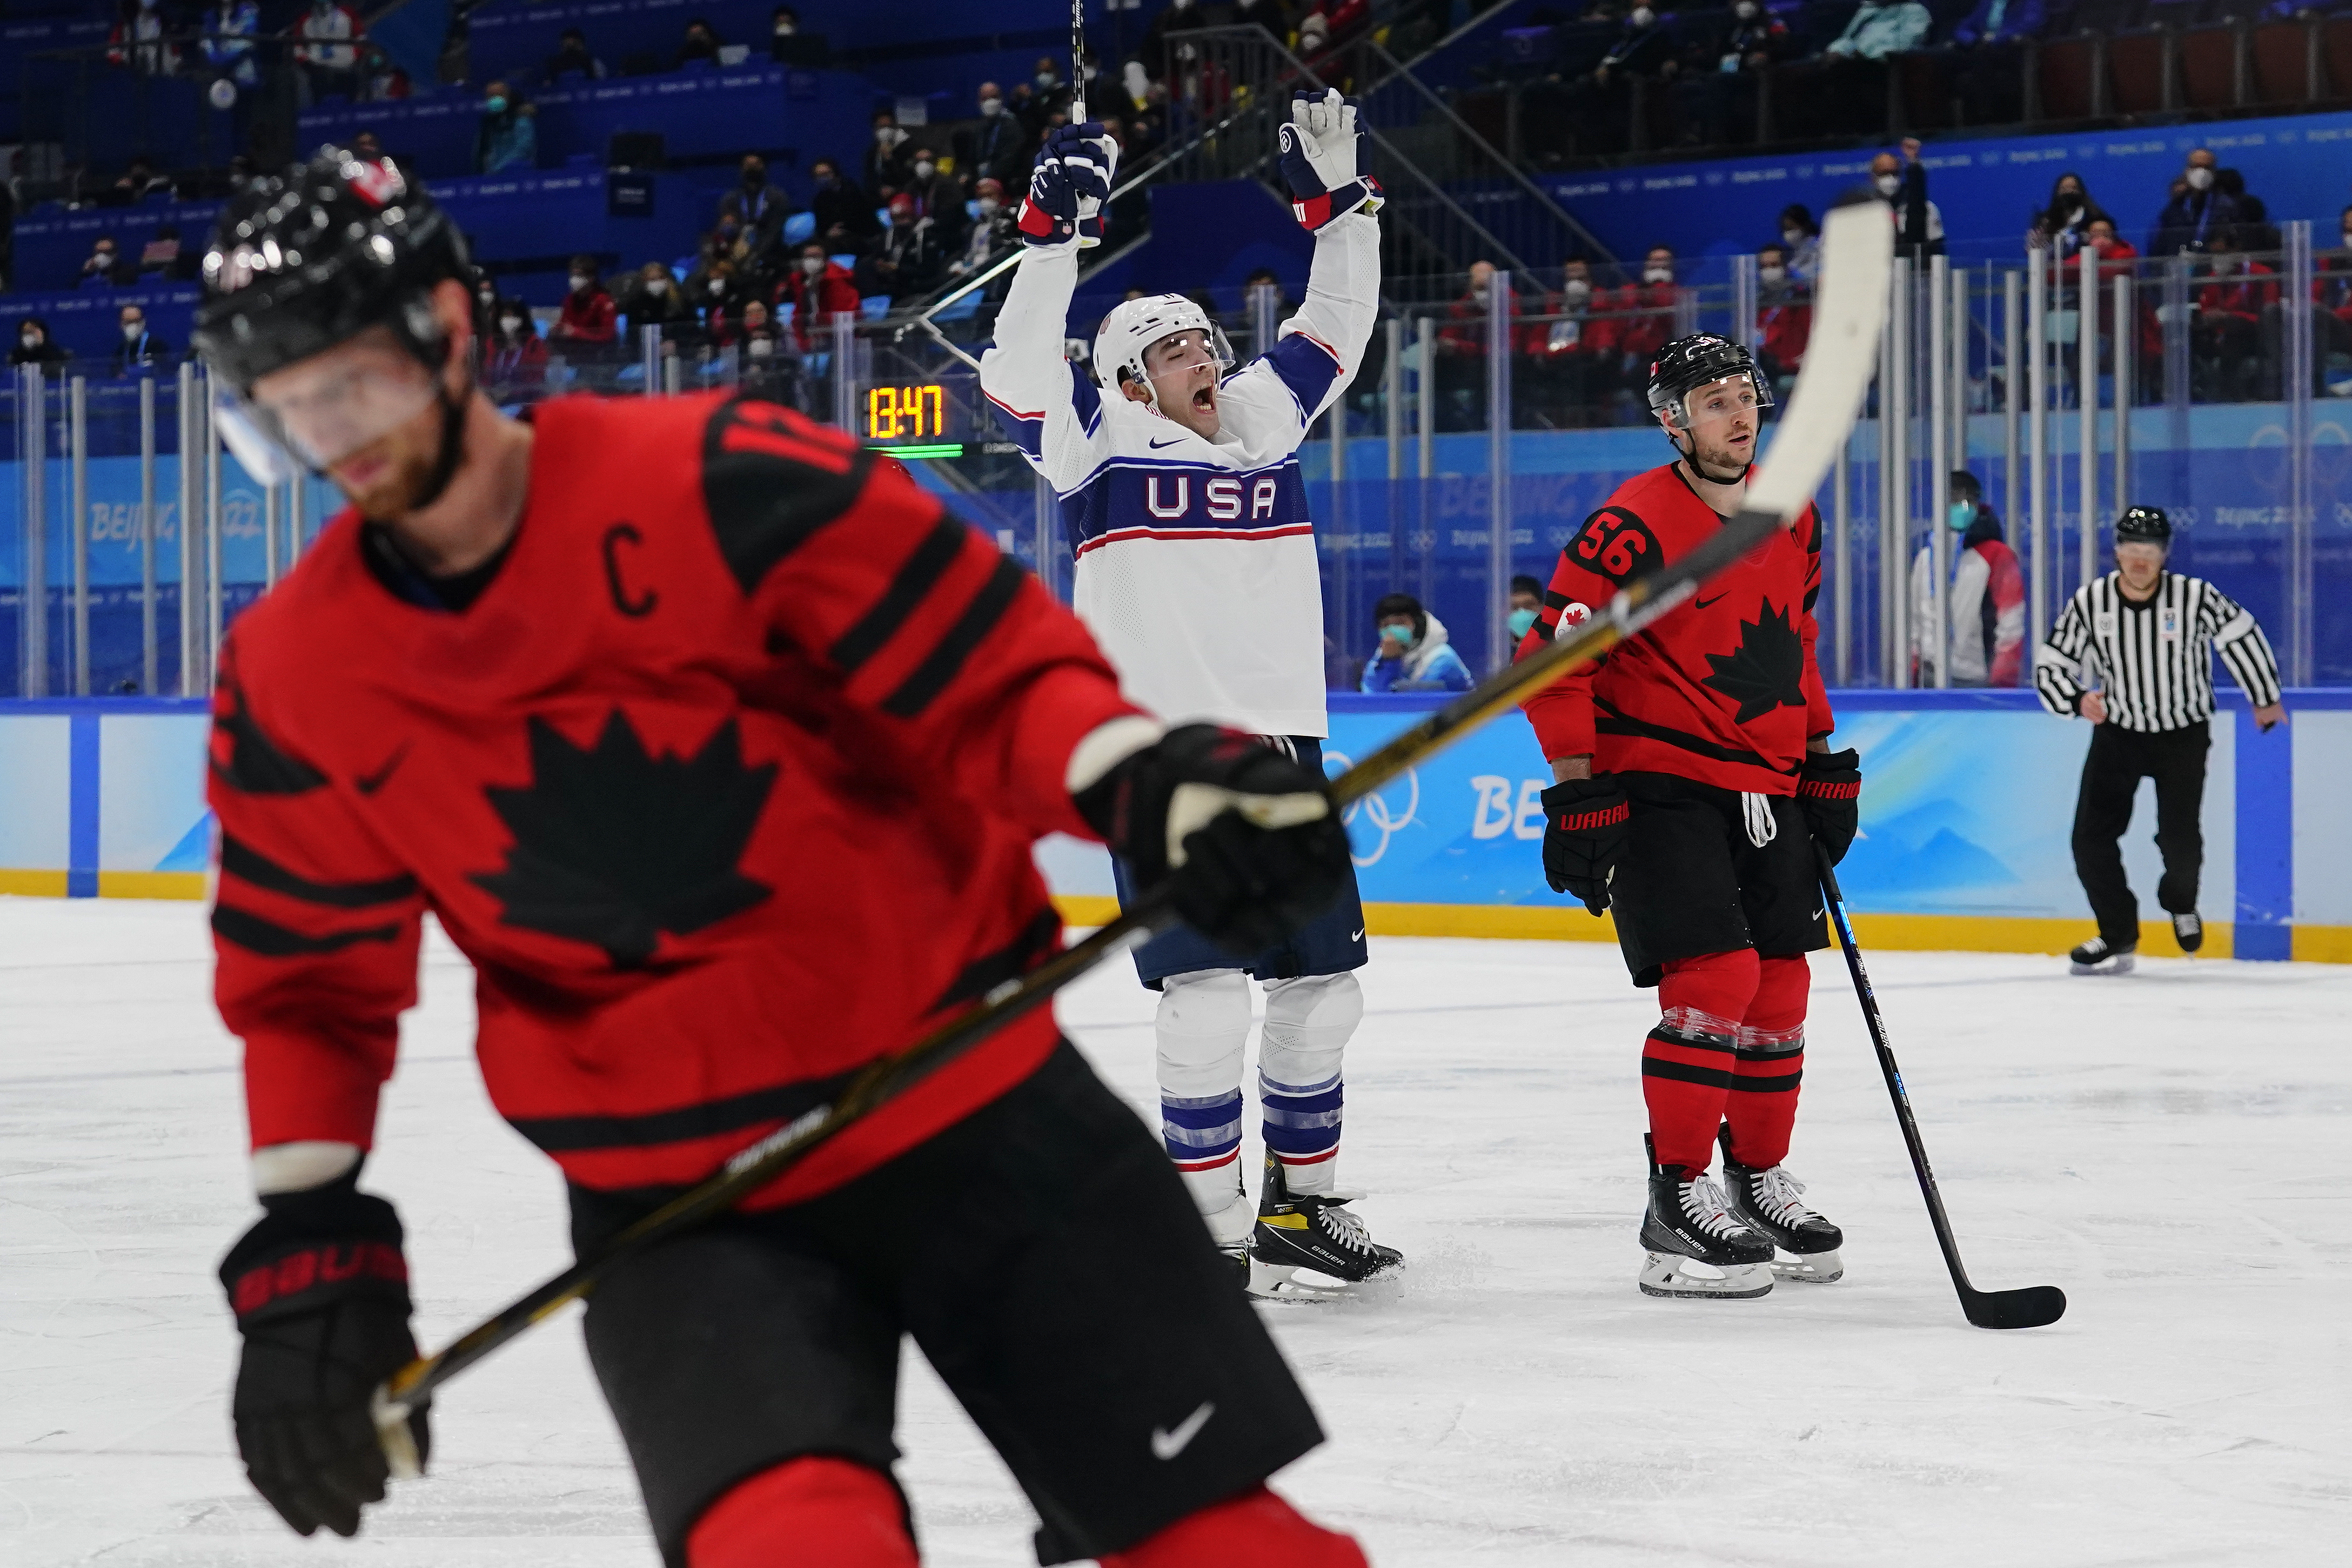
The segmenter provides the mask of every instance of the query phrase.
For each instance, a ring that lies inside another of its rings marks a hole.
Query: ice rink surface
[[[2352,1562],[2352,968],[2167,961],[2124,980],[2074,980],[2043,958],[1884,953],[1873,964],[1945,1194],[1979,1286],[2063,1285],[2073,1304],[2056,1327],[2003,1335],[1968,1328],[1943,1275],[1841,963],[1817,955],[1811,1046],[1792,1166],[1847,1235],[1847,1280],[1737,1303],[1653,1301],[1634,1289],[1643,1168],[1637,1049],[1654,1011],[1602,945],[1376,940],[1364,1026],[1350,1052],[1345,1181],[1372,1189],[1363,1213],[1411,1261],[1402,1279],[1343,1305],[1262,1308],[1321,1411],[1332,1440],[1277,1483],[1315,1515],[1359,1532],[1377,1564],[2188,1565]],[[0,900],[0,1561],[14,1567],[328,1563],[656,1568],[627,1467],[588,1373],[574,1318],[546,1326],[450,1388],[437,1411],[434,1476],[400,1488],[356,1542],[297,1540],[245,1488],[224,1415],[233,1339],[212,1268],[248,1217],[236,1049],[208,1007],[208,942],[197,905]],[[368,1183],[398,1201],[409,1227],[423,1340],[436,1345],[566,1261],[554,1170],[491,1115],[469,1059],[470,973],[436,937]],[[929,1563],[1030,1563],[1028,1509],[969,1425],[911,1356],[900,1438]],[[1062,1008],[1069,1032],[1139,1107],[1151,1096],[1150,1000],[1122,968],[1080,984]]]

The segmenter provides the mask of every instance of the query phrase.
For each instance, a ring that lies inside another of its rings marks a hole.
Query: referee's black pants
[[[2153,733],[2127,730],[2109,721],[2095,727],[2082,777],[2072,837],[2074,863],[2103,935],[2113,948],[2137,944],[2139,907],[2126,875],[2119,841],[2130,824],[2138,781],[2144,777],[2154,779],[2157,802],[2156,839],[2165,868],[2157,890],[2158,905],[2169,914],[2195,910],[2203,852],[2200,819],[2210,740],[2209,721]]]

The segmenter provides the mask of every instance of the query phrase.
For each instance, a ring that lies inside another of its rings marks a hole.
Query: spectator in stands
[[[820,346],[834,317],[841,314],[856,315],[861,299],[852,272],[831,259],[824,245],[813,239],[803,246],[796,265],[782,285],[782,301],[793,307],[793,334],[803,353]]]
[[[1516,648],[1539,616],[1545,590],[1544,583],[1534,576],[1523,574],[1513,575],[1509,585],[1506,626],[1508,647]]]
[[[2237,211],[2233,226],[2240,247],[2252,253],[2272,254],[2284,250],[2284,239],[2278,228],[2268,220],[2266,205],[2260,197],[2246,192],[2242,173],[2233,168],[2217,170],[2215,191],[2235,204]]]
[[[745,154],[739,167],[739,184],[721,197],[718,212],[720,222],[733,220],[749,238],[751,250],[763,253],[773,247],[783,225],[793,210],[790,198],[782,189],[770,182],[765,160],[757,153]]]
[[[1466,690],[1475,683],[1468,668],[1450,645],[1446,627],[1412,595],[1395,592],[1381,598],[1373,608],[1378,641],[1375,654],[1363,671],[1360,689],[1369,694],[1396,691]]]
[[[2060,262],[2074,255],[2085,240],[2089,225],[2096,219],[2106,219],[2109,216],[2089,197],[2084,181],[2076,174],[2071,171],[2061,174],[2054,182],[2048,205],[2034,216],[2028,242],[2052,250]]]
[[[814,189],[810,202],[817,236],[831,252],[856,250],[877,232],[874,199],[856,183],[844,175],[835,159],[819,158],[810,165]]]
[[[581,254],[572,258],[568,290],[551,337],[578,358],[594,358],[610,353],[618,339],[617,304],[597,277],[595,258]]]
[[[1806,285],[1790,271],[1790,253],[1785,247],[1767,244],[1757,252],[1759,362],[1780,396],[1786,394],[1799,370],[1809,341],[1812,310]]]
[[[1864,0],[1843,32],[1823,48],[1825,54],[1881,62],[1895,55],[1919,48],[1926,41],[1933,22],[1928,9],[1917,0]]]
[[[604,79],[608,75],[606,67],[591,50],[583,29],[573,26],[564,28],[559,36],[556,48],[541,68],[543,81],[553,84],[567,75],[589,80]]]
[[[1971,472],[1962,469],[1950,473],[1948,525],[1959,535],[1952,558],[1953,577],[1946,589],[1946,643],[1949,656],[1948,685],[1955,688],[2009,688],[2020,685],[2023,663],[2025,608],[2024,582],[2016,555],[2003,541],[2000,519],[1983,496],[1980,484]],[[1933,642],[1933,544],[1915,555],[1911,575],[1911,651],[1916,684],[1924,688],[1937,683],[1937,660]]]
[[[887,207],[889,224],[859,263],[858,281],[861,294],[898,296],[917,293],[936,282],[946,264],[933,225],[919,214],[914,198],[904,191],[891,196]]]
[[[1026,132],[1016,118],[1005,112],[1003,95],[995,81],[982,82],[977,96],[980,121],[957,132],[955,153],[961,169],[975,178],[992,178],[1008,184],[1023,181],[1028,163]]]
[[[313,0],[292,30],[299,42],[293,55],[298,68],[297,82],[301,106],[309,107],[328,95],[353,96],[357,87],[358,42],[365,37],[363,26],[355,11],[335,0]]]
[[[992,176],[975,181],[975,205],[979,212],[964,238],[961,250],[948,268],[951,276],[961,277],[983,268],[999,250],[1015,241],[1013,214],[1006,207],[1003,184]]]
[[[666,352],[674,352],[677,333],[693,328],[697,314],[677,286],[669,268],[657,260],[648,260],[630,280],[626,297],[620,301],[628,321],[628,343],[641,344],[644,327],[657,326],[663,329]]]
[[[1575,427],[1589,424],[1596,372],[1613,364],[1612,331],[1592,319],[1594,290],[1588,261],[1575,257],[1564,263],[1560,292],[1544,299],[1542,314],[1528,325],[1521,350],[1526,358],[1527,404],[1538,427]]]
[[[739,279],[734,260],[730,256],[712,253],[707,247],[701,260],[684,284],[687,303],[698,313],[706,336],[747,291]]]
[[[1600,60],[1586,73],[1564,82],[1557,101],[1575,136],[1576,152],[1614,152],[1626,146],[1633,80],[1657,76],[1671,58],[1671,36],[1648,0],[1637,0]]]
[[[64,364],[72,358],[70,352],[54,341],[46,320],[41,317],[29,315],[20,320],[17,345],[11,351],[9,363],[13,366],[33,363],[47,366]]]
[[[1213,26],[1223,25],[1226,18],[1210,16],[1197,0],[1169,0],[1147,28],[1132,57],[1152,80],[1165,80],[1177,68],[1174,40],[1180,35]],[[1286,26],[1276,36],[1286,39],[1289,31]]]
[[[1878,197],[1888,205],[1896,232],[1896,254],[1920,259],[1946,253],[1946,233],[1939,207],[1927,197],[1927,170],[1918,158],[1922,143],[1916,138],[1905,139],[1900,160],[1892,153],[1882,153],[1874,158],[1871,167],[1873,186]]]
[[[1649,364],[1662,347],[1674,337],[1680,290],[1675,280],[1676,257],[1669,246],[1653,245],[1645,254],[1639,281],[1626,283],[1612,292],[1607,305],[1622,315],[1615,329],[1615,384],[1632,393],[1646,387]]]
[[[1436,428],[1442,432],[1484,428],[1486,418],[1487,373],[1486,365],[1490,303],[1496,270],[1492,262],[1482,258],[1474,261],[1467,271],[1465,291],[1447,306],[1444,321],[1436,334]]]
[[[2039,36],[2046,20],[2044,0],[1978,0],[1972,11],[1951,31],[1950,43],[1963,48],[1975,48],[1988,45],[2020,42]]]
[[[206,62],[215,74],[229,79],[238,89],[248,89],[259,86],[260,75],[254,55],[253,38],[259,33],[259,10],[257,0],[221,0],[204,19],[202,50]]]
[[[501,297],[494,301],[492,323],[484,355],[484,376],[495,401],[509,401],[516,395],[537,389],[543,382],[549,350],[528,307],[520,300]]]
[[[714,28],[707,20],[698,17],[689,20],[685,29],[680,47],[674,62],[676,68],[682,68],[691,63],[705,63],[716,67],[719,62],[719,51],[723,47]]]
[[[503,79],[487,83],[480,106],[481,120],[478,132],[475,164],[477,174],[489,174],[513,170],[529,170],[536,166],[535,106],[522,101]]]
[[[925,144],[913,147],[905,194],[913,198],[919,218],[931,224],[935,241],[944,251],[957,248],[967,223],[962,189],[953,175],[941,172],[932,149]],[[1108,128],[1113,122],[1106,117],[1105,123]]]
[[[1820,230],[1809,209],[1801,204],[1791,204],[1781,211],[1779,220],[1789,271],[1793,279],[1809,285],[1814,280],[1819,269]]]
[[[778,388],[787,367],[778,362],[791,358],[790,344],[781,338],[767,303],[754,298],[743,303],[734,339],[740,351],[740,384],[744,390],[759,395],[772,395]]]
[[[2216,188],[2218,160],[2210,149],[2200,147],[2189,153],[2184,171],[2169,202],[2158,216],[2147,252],[2151,257],[2168,257],[2184,252],[2203,252],[2210,248],[2213,235],[2237,222],[2237,201]]]
[[[113,235],[101,235],[95,239],[90,256],[81,264],[77,279],[78,286],[83,288],[113,286],[124,269],[119,244]]]
[[[180,232],[176,225],[163,225],[158,227],[154,237],[146,243],[137,264],[140,274],[154,273],[174,275],[181,269],[184,258]]]
[[[180,70],[181,56],[178,47],[167,39],[168,23],[157,0],[119,0],[117,19],[110,31],[105,52],[109,65],[130,68],[142,75],[173,75]]]
[[[170,353],[170,345],[149,330],[142,309],[135,304],[125,304],[119,313],[119,338],[111,358],[110,374],[117,378],[162,364]]]
[[[1710,26],[1692,26],[1674,86],[1683,142],[1688,145],[1717,145],[1753,140],[1757,121],[1758,87],[1762,72],[1783,55],[1789,40],[1785,24],[1764,10],[1760,0],[1732,0]]]
[[[2276,305],[2280,297],[2274,269],[2244,253],[2237,228],[2226,226],[2209,236],[2206,272],[2209,280],[2198,288],[2192,369],[2205,384],[2198,401],[2250,402],[2267,381],[2261,353],[2261,327],[2270,308]]]
[[[889,195],[903,188],[910,176],[908,151],[909,133],[898,125],[894,111],[884,110],[873,115],[873,135],[866,153],[863,165],[865,188],[877,205],[886,204]]]
[[[385,102],[405,100],[412,95],[412,84],[408,74],[389,57],[379,45],[371,42],[362,47],[357,80],[357,97],[361,101]]]
[[[2023,119],[2021,54],[2029,43],[2041,34],[2048,18],[2044,0],[1978,0],[1974,7],[1952,31],[1949,40],[1954,55],[1951,66],[1953,90],[1964,105],[1966,122],[1976,125],[2011,123]]]

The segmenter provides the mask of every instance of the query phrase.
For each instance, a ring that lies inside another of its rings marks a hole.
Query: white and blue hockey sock
[[[1360,1021],[1363,1008],[1360,988],[1351,973],[1268,983],[1266,1016],[1260,1058],[1264,1137],[1292,1194],[1328,1194],[1334,1188],[1342,1124],[1342,1060],[1345,1046]]]
[[[1203,1215],[1213,1215],[1231,1205],[1240,1187],[1238,1160],[1243,1121],[1242,1065],[1253,1014],[1247,977],[1239,970],[1212,970],[1169,976],[1164,980],[1156,1019],[1157,1058],[1165,1146]]]

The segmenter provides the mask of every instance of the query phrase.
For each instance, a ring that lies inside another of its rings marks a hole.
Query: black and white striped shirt
[[[2058,715],[2076,715],[2086,689],[2101,689],[2108,721],[2126,730],[2150,732],[2179,729],[2210,718],[2214,709],[2211,655],[2217,651],[2256,708],[2278,703],[2282,692],[2277,664],[2269,644],[2252,615],[2206,581],[2165,571],[2149,600],[2137,604],[2122,594],[2119,573],[2112,571],[2075,592],[2035,658],[2034,684],[2044,706]]]

